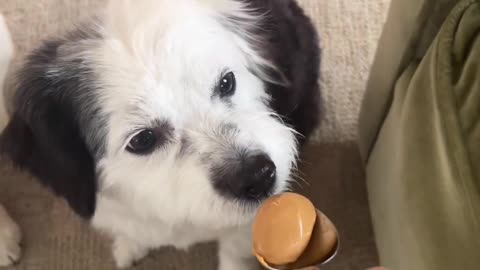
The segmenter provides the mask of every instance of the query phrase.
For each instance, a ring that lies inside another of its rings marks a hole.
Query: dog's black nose
[[[240,199],[257,200],[267,197],[270,193],[275,183],[276,175],[276,169],[275,165],[267,155],[263,154],[257,154],[246,158],[241,162],[242,164],[237,168],[236,172],[230,172],[233,174],[223,180],[226,180],[226,187],[229,193],[235,197]]]
[[[257,153],[244,156],[238,159],[228,159],[218,166],[212,167],[212,179],[214,187],[219,193],[227,197],[242,200],[249,200],[257,202],[271,195],[274,188],[277,176],[276,173],[276,166],[269,156],[263,153]]]
[[[268,195],[272,188],[275,182],[276,174],[276,168],[274,163],[267,156],[262,154],[263,155],[257,155],[247,159],[245,163],[244,170],[245,177],[244,184],[241,188],[241,193],[246,197],[257,199]]]

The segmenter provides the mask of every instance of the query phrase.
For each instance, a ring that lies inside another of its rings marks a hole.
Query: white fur
[[[19,245],[21,238],[21,232],[18,226],[11,218],[6,211],[2,205],[0,205],[0,267],[4,266],[8,266],[16,262],[20,258],[21,254],[21,249]]]
[[[0,132],[3,130],[8,120],[4,98],[5,94],[3,90],[4,82],[5,78],[7,74],[9,65],[14,55],[14,49],[13,44],[4,18],[0,13]]]
[[[110,234],[115,240],[113,252],[118,266],[125,267],[146,255],[149,249],[170,245],[185,249],[196,242],[220,240],[220,270],[250,270],[252,261],[249,228],[255,209],[245,209],[235,202],[224,199],[213,190],[206,166],[201,162],[201,154],[223,147],[225,142],[219,142],[215,131],[223,124],[234,124],[239,131],[232,144],[262,151],[268,154],[276,165],[278,178],[276,189],[278,193],[286,188],[295,158],[295,141],[293,132],[274,116],[265,103],[268,98],[262,82],[250,72],[249,68],[260,70],[263,65],[270,65],[257,53],[246,37],[251,34],[230,30],[225,27],[225,14],[242,18],[242,23],[255,26],[255,18],[236,2],[225,0],[155,0],[133,1],[133,0],[112,1],[107,12],[106,24],[102,30],[106,38],[100,49],[89,52],[89,57],[100,75],[100,82],[107,91],[102,92],[101,101],[104,114],[108,116],[107,153],[100,162],[99,170],[101,175],[96,212],[92,222],[94,226]],[[132,135],[130,131],[145,127],[159,118],[173,124],[175,138],[170,145],[147,156],[136,156],[124,150]],[[219,100],[212,100],[212,87],[225,67],[235,73],[238,85],[231,107]],[[180,138],[186,135],[190,138],[198,153],[179,158]]]
[[[2,205],[0,205],[0,267],[4,266],[8,266],[15,262],[20,258],[21,250],[19,243],[21,239],[21,232],[17,224],[10,217]],[[4,127],[8,119],[8,118],[5,108],[3,86],[5,77],[8,70],[8,67],[13,56],[13,45],[3,16],[0,13],[0,134]]]

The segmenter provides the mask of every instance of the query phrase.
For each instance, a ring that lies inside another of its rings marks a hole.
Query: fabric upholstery
[[[480,262],[477,252],[480,248],[480,189],[479,172],[480,152],[477,147],[480,136],[480,82],[478,60],[480,56],[480,0],[465,0],[458,3],[448,3],[451,8],[444,8],[446,18],[437,21],[439,27],[428,35],[434,38],[427,47],[428,40],[425,36],[406,46],[417,50],[407,58],[399,57],[405,64],[394,84],[393,90],[387,87],[375,89],[383,92],[383,101],[391,99],[389,104],[367,96],[364,112],[369,110],[368,106],[378,106],[374,115],[385,120],[375,119],[377,127],[371,126],[366,117],[360,124],[361,128],[378,135],[360,141],[363,146],[371,145],[371,153],[364,148],[364,156],[367,163],[367,184],[375,232],[381,264],[393,270],[412,269],[438,270],[447,269],[478,269]],[[392,6],[401,5],[405,8],[416,6],[418,1],[393,1]],[[396,32],[385,34],[380,47],[390,46],[387,35],[400,35]],[[388,18],[390,24],[399,23],[401,16]],[[435,4],[446,4],[432,2],[426,10],[433,13]],[[391,73],[390,66],[382,66],[383,70]],[[423,13],[422,17],[429,18],[428,13]],[[423,56],[419,48],[425,48]],[[370,87],[378,83],[372,80]],[[381,66],[374,66],[375,71]]]

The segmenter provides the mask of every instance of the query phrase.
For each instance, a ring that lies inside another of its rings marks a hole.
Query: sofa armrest
[[[376,139],[390,105],[393,91],[397,79],[412,61],[422,58],[434,38],[446,16],[458,0],[392,0],[386,22],[379,41],[376,53],[367,84],[365,95],[362,104],[359,119],[359,145],[362,158],[366,162]]]
[[[462,0],[447,10],[447,17],[436,14],[424,15],[428,17],[423,29],[416,29],[422,33],[408,48],[404,47],[407,52],[394,67],[398,73],[395,77],[389,67],[378,65],[371,71],[390,75],[389,81],[373,73],[368,95],[363,105],[361,127],[364,133],[361,141],[366,162],[366,180],[373,224],[379,256],[382,265],[392,270],[420,269],[424,270],[479,269],[480,265],[480,187],[480,151],[478,144],[480,137],[480,67],[480,0]],[[379,50],[395,45],[384,39]],[[406,4],[415,0],[393,0]],[[439,26],[432,22],[440,17]],[[377,59],[377,64],[389,59]],[[382,97],[372,96],[376,93]]]

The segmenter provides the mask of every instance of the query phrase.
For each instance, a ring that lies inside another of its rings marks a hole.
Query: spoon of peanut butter
[[[266,200],[259,209],[253,224],[253,253],[261,264],[268,269],[275,270],[289,270],[300,269],[312,266],[317,266],[325,263],[334,257],[338,248],[338,232],[334,225],[323,213],[316,209],[310,200],[303,196],[295,193],[285,193],[271,197]]]

